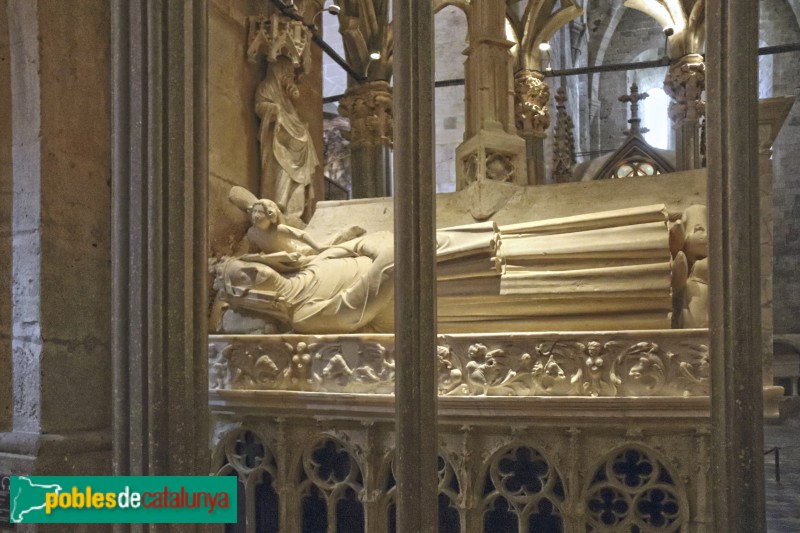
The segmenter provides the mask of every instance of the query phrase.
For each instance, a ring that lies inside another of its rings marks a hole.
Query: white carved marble
[[[437,233],[437,282],[439,331],[446,333],[650,329],[669,328],[672,314],[670,248],[665,205],[659,204],[499,226],[491,221],[441,229]],[[389,332],[393,331],[394,265],[393,235],[388,232],[370,232],[344,242],[321,246],[306,233],[281,223],[269,200],[244,199],[246,191],[232,191],[232,200],[250,212],[253,224],[247,237],[257,244],[258,253],[220,260],[213,268],[219,298],[236,313],[278,321],[274,331],[314,334]],[[252,331],[227,329],[221,332],[240,333]],[[345,228],[346,236],[358,235]],[[267,210],[261,217],[256,208]]]
[[[439,395],[444,396],[578,396],[595,397],[704,396],[709,394],[709,366],[706,330],[530,334],[440,335],[437,350]],[[209,344],[209,387],[213,390],[242,390],[307,391],[333,393],[393,394],[395,359],[392,335],[299,336],[295,335],[236,336],[212,335]]]

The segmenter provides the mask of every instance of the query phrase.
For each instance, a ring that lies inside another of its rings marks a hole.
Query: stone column
[[[664,82],[664,90],[672,99],[668,112],[673,124],[673,128],[675,132],[676,160],[676,170],[689,170],[703,167],[701,152],[701,120],[705,113],[705,103],[702,99],[702,94],[705,89],[706,66],[701,54],[687,54],[671,65]]]
[[[465,63],[465,141],[456,149],[456,161],[457,189],[463,189],[473,182],[491,180],[525,185],[528,181],[525,141],[516,134],[511,48],[513,44],[505,39],[505,4],[490,0],[476,0],[471,4],[470,19],[469,46],[465,52],[467,59]]]
[[[10,329],[11,361],[0,372],[13,378],[12,431],[0,434],[0,472],[18,474],[102,475],[111,473],[111,395],[109,346],[110,268],[108,220],[110,216],[109,15],[108,5],[101,0],[76,3],[12,0],[6,2],[10,48],[11,170],[11,284],[10,297]]]
[[[11,99],[10,48],[8,37],[7,0],[0,0],[0,368],[7,369],[12,367],[11,332],[11,279],[12,233],[12,161],[11,150],[12,126]],[[1,372],[0,377],[0,432],[10,430],[12,425],[12,372]]]
[[[783,388],[773,386],[773,272],[773,175],[772,146],[780,131],[795,101],[795,97],[777,97],[761,100],[759,104],[758,127],[759,156],[758,161],[759,172],[760,226],[761,280],[761,334],[763,362],[764,416],[768,418],[775,418],[779,416],[778,404],[783,398]]]
[[[708,176],[710,295],[710,354],[712,385],[712,476],[715,531],[752,532],[766,530],[763,457],[762,378],[760,299],[758,144],[757,80],[758,3],[735,0],[708,0],[706,17],[708,36]]]
[[[437,468],[438,446],[437,430],[436,327],[435,242],[435,204],[433,76],[433,18],[432,3],[415,0],[393,0],[395,92],[394,116],[397,123],[395,168],[396,188],[394,199],[395,227],[395,343],[397,369],[395,403],[396,417],[397,531],[431,533],[438,531],[438,479]]]
[[[341,101],[339,107],[340,114],[350,119],[350,129],[349,136],[351,156],[352,182],[352,198],[366,198],[391,196],[392,192],[391,154],[392,148],[392,89],[387,81],[375,81],[353,84],[348,89]]]
[[[209,473],[210,454],[208,449],[207,298],[206,221],[208,174],[207,126],[207,6],[205,1],[177,2],[170,0],[115,0],[111,1],[113,154],[111,179],[113,192],[112,257],[113,278],[112,343],[114,398],[114,473],[118,475],[200,475]],[[152,526],[146,530],[166,530],[168,526]],[[196,526],[184,526],[180,531],[195,530]]]
[[[544,82],[544,73],[533,70],[521,70],[516,73],[514,86],[515,91],[516,127],[526,144],[528,185],[544,185],[546,180],[545,169],[544,141],[547,135],[546,131],[550,124],[550,111],[548,105],[550,98],[550,87]]]

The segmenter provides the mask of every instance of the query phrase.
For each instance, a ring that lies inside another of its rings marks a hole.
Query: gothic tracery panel
[[[664,464],[654,458],[651,452],[635,447],[615,451],[595,472],[584,499],[587,520],[586,532],[672,532],[679,531],[687,521],[687,510],[682,491]]]
[[[307,450],[302,456],[301,468],[298,483],[301,495],[302,532],[307,533],[329,532],[334,533],[356,533],[364,531],[364,510],[362,502],[363,480],[361,469],[354,457],[342,443],[330,437],[326,437]]]
[[[221,442],[218,448],[221,465],[215,475],[229,475],[236,476],[238,481],[237,494],[238,520],[236,524],[226,524],[225,533],[235,533],[255,530],[264,533],[277,533],[279,529],[279,500],[278,493],[274,485],[278,477],[278,469],[276,460],[271,451],[262,438],[254,432],[247,429],[242,429],[229,433]],[[248,517],[244,509],[253,509],[252,515]]]
[[[535,449],[525,446],[514,446],[497,453],[489,464],[484,481],[483,497],[484,515],[484,532],[503,531],[536,532],[540,531],[557,532],[564,530],[562,506],[565,500],[564,485],[560,476],[550,462]]]

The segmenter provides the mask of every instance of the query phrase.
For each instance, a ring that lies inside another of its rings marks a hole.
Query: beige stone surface
[[[264,14],[264,6],[253,0],[215,0],[209,3],[209,49],[215,51],[209,55],[209,96],[208,100],[209,126],[209,255],[213,257],[232,253],[232,248],[241,238],[246,228],[243,215],[226,200],[230,186],[239,185],[257,191],[259,182],[259,158],[257,140],[257,124],[254,107],[254,91],[264,73],[264,66],[248,62],[246,58],[247,36],[247,15]],[[230,80],[239,80],[235,85]]]
[[[62,2],[9,2],[9,28],[13,44],[11,58],[13,118],[12,145],[13,194],[11,303],[14,391],[14,430],[57,433],[110,427],[110,381],[94,379],[110,373],[109,345],[110,331],[110,57],[109,12],[107,2],[63,3]]]
[[[243,212],[227,201],[227,196],[232,184],[213,175],[209,178],[209,197],[208,216],[209,238],[209,257],[218,258],[227,255],[233,255],[238,244],[242,239],[248,227],[247,217]],[[224,198],[225,202],[219,201]]]
[[[11,100],[10,51],[8,37],[7,0],[0,0],[0,368],[11,369],[11,260],[12,238],[11,220],[12,216],[11,148],[12,133],[11,128]],[[1,372],[0,377],[0,431],[10,429],[12,408],[12,379],[11,372]]]
[[[671,219],[677,219],[689,205],[706,203],[706,171],[699,170],[632,180],[605,180],[582,183],[572,183],[541,186],[520,187],[504,206],[491,216],[500,225],[596,212],[601,210],[622,208],[655,203],[665,203]],[[341,225],[343,219],[350,223],[359,225],[370,231],[393,230],[392,198],[321,202],[307,229],[311,234],[320,239],[333,234]],[[461,192],[436,195],[437,226],[441,228],[461,225],[476,222],[469,213],[469,199]]]

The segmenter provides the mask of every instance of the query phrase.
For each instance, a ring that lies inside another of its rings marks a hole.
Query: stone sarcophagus
[[[644,180],[521,188],[489,220],[477,221],[470,216],[468,191],[438,196],[437,270],[438,340],[431,357],[437,361],[440,531],[706,531],[709,523],[709,377],[708,332],[703,321],[704,172],[691,172]],[[394,288],[391,201],[380,199],[322,204],[306,229],[289,226],[276,205],[237,189],[230,198],[251,217],[247,249],[237,257],[221,258],[212,266],[218,296],[211,318],[216,330],[209,338],[209,394],[214,426],[215,474],[238,476],[245,499],[242,517],[250,531],[336,530],[381,532],[394,530],[394,371],[404,354],[395,352],[393,300],[404,296]]]

